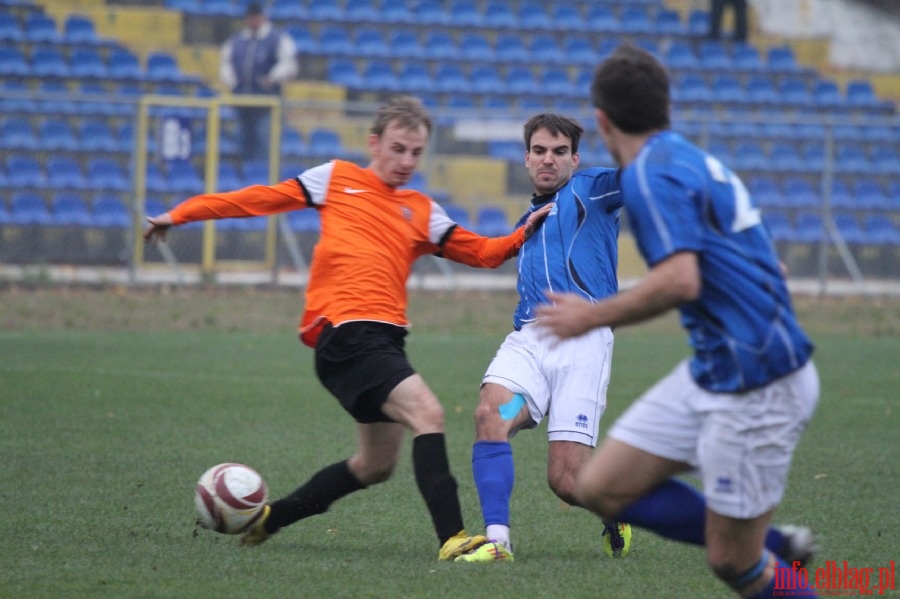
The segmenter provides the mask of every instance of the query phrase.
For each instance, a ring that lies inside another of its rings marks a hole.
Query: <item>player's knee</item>
[[[552,471],[548,473],[548,483],[550,488],[556,495],[560,499],[571,505],[581,506],[575,492],[575,485],[576,473],[563,470],[556,472]]]
[[[369,486],[381,483],[389,480],[392,476],[396,466],[396,462],[386,462],[379,460],[366,460],[359,458],[355,459],[351,458],[349,466],[353,474],[362,485]]]

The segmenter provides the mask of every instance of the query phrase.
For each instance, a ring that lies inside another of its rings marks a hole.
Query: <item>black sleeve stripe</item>
[[[311,195],[303,184],[299,177],[299,176],[293,178],[298,184],[303,194],[307,207],[315,207]]]
[[[438,246],[443,247],[446,242],[449,238],[452,233],[458,225],[456,224],[451,225],[447,230],[438,242]]]

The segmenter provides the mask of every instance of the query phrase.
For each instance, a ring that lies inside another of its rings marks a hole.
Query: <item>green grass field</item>
[[[342,500],[328,513],[297,524],[257,549],[238,548],[237,539],[194,528],[193,485],[203,470],[218,462],[241,461],[259,469],[276,497],[288,492],[322,466],[347,457],[353,448],[353,425],[312,374],[312,352],[298,343],[292,332],[300,308],[295,296],[190,293],[147,297],[121,293],[18,293],[0,297],[0,446],[2,454],[2,597],[447,597],[729,597],[729,592],[707,572],[702,552],[636,530],[631,555],[621,561],[605,558],[599,547],[600,522],[586,512],[561,505],[545,485],[546,429],[521,433],[513,442],[518,476],[512,504],[516,563],[485,567],[437,562],[437,543],[411,473],[408,451],[393,480]],[[815,336],[823,393],[820,407],[796,454],[789,490],[776,521],[809,524],[821,533],[822,551],[814,567],[834,559],[858,567],[883,567],[900,557],[900,401],[900,338],[896,332],[897,304],[806,306],[802,312]],[[459,482],[464,513],[470,531],[483,527],[468,463],[473,432],[471,417],[480,377],[507,327],[510,296],[474,295],[468,305],[455,296],[414,296],[414,327],[408,349],[413,362],[445,403],[452,468]],[[641,391],[688,352],[683,337],[671,319],[618,332],[606,425]]]

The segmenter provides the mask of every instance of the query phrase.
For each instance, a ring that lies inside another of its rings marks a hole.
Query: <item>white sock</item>
[[[507,525],[493,524],[486,527],[486,537],[490,540],[501,544],[507,549],[511,551],[510,530]]]

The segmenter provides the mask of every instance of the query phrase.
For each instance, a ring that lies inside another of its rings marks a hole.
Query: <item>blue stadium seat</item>
[[[453,204],[444,204],[442,206],[451,220],[452,220],[460,226],[468,230],[473,230],[473,225],[468,212],[464,207]]]
[[[770,71],[778,73],[795,73],[801,70],[797,62],[792,49],[788,46],[776,46],[771,48],[767,51],[766,58],[767,67]]]
[[[131,187],[131,181],[129,175],[125,170],[117,161],[110,158],[100,157],[92,157],[87,162],[87,185],[92,189],[108,191],[128,191]]]
[[[201,193],[204,189],[204,183],[200,175],[190,162],[180,161],[172,161],[168,168],[166,179],[170,190],[177,193],[187,194],[191,195]]]
[[[461,67],[455,63],[443,63],[437,67],[435,74],[435,86],[438,91],[449,93],[464,93],[468,91],[470,83],[468,78],[464,73]]]
[[[377,57],[381,58],[390,56],[390,48],[379,30],[372,27],[359,27],[353,36],[353,55],[366,58]]]
[[[344,12],[340,3],[334,2],[325,2],[317,1],[309,3],[309,19],[312,21],[341,23],[344,18]]]
[[[582,97],[583,91],[574,85],[564,68],[551,66],[544,69],[540,75],[539,84],[539,88],[542,93],[559,98],[576,97]]]
[[[339,133],[334,130],[321,127],[316,127],[309,132],[308,139],[311,153],[317,156],[327,156],[331,158],[341,157],[345,151]]]
[[[674,40],[664,52],[662,57],[664,62],[669,69],[675,69],[694,70],[700,67],[699,61],[691,45],[684,41],[678,40]]]
[[[244,11],[240,6],[231,0],[201,0],[199,7],[201,14],[212,16],[219,16],[236,18],[242,16]]]
[[[483,27],[483,17],[476,4],[471,0],[452,0],[448,12],[450,26],[464,28]]]
[[[808,180],[797,177],[787,178],[782,187],[785,200],[788,206],[801,209],[812,208],[818,208],[820,204],[820,197],[818,192]]]
[[[5,12],[1,12],[0,15],[0,41],[7,41],[18,42],[24,40],[24,34],[18,19],[13,14]]]
[[[38,135],[41,149],[52,151],[71,151],[80,148],[74,132],[68,121],[57,118],[51,118],[44,122],[39,128]]]
[[[382,22],[389,23],[411,23],[415,18],[404,0],[382,0],[379,9],[379,18]]]
[[[82,196],[67,191],[63,191],[53,197],[51,201],[51,211],[53,223],[58,226],[72,226],[85,227],[90,225],[92,218],[90,210],[87,204]]]
[[[484,14],[484,26],[494,30],[505,29],[516,29],[519,24],[518,16],[507,2],[492,1],[487,4]]]
[[[779,86],[780,98],[781,102],[790,106],[801,108],[805,108],[811,106],[813,101],[812,96],[805,81],[799,77],[787,77],[782,80]]]
[[[868,174],[874,172],[872,164],[865,152],[860,146],[854,145],[839,145],[835,151],[835,160],[834,167],[837,172],[859,174]]]
[[[217,178],[215,188],[222,190],[236,190],[245,187],[245,183],[241,175],[235,165],[228,162],[220,162],[218,167]]]
[[[723,43],[715,40],[705,40],[699,43],[697,54],[702,67],[710,71],[734,71],[734,63],[727,49]]]
[[[775,172],[783,172],[802,173],[809,172],[807,169],[807,163],[801,155],[795,143],[781,142],[773,145],[770,154],[770,169]]]
[[[505,79],[506,88],[509,93],[518,94],[532,94],[540,89],[537,81],[531,68],[523,66],[513,66],[508,69]]]
[[[18,188],[40,188],[44,186],[46,179],[43,168],[35,157],[29,154],[9,154],[6,159],[7,184],[11,187]]]
[[[316,37],[308,26],[304,24],[293,23],[285,27],[285,31],[293,39],[298,54],[314,54],[318,53],[318,42]],[[297,3],[292,0],[288,0],[295,4]]]
[[[277,21],[306,21],[309,17],[308,9],[305,4],[296,0],[274,0],[268,12],[270,19]]]
[[[303,209],[290,212],[286,215],[288,223],[291,229],[298,233],[307,233],[318,234],[321,229],[320,217],[318,211],[314,209]]]
[[[413,20],[415,23],[429,25],[448,25],[450,21],[448,12],[446,12],[442,3],[438,0],[423,0],[417,4],[413,10]]]
[[[712,101],[712,93],[705,81],[700,75],[687,74],[677,80],[672,90],[673,94],[673,100],[677,103],[707,103]]]
[[[243,179],[247,185],[258,184],[268,184],[270,180],[269,173],[269,165],[263,162],[253,161],[244,164],[243,169]],[[297,169],[294,167],[285,166],[291,169],[287,175],[281,174],[281,180],[286,180],[295,177],[303,169]]]
[[[710,88],[712,95],[714,101],[727,105],[744,103],[747,99],[747,93],[738,78],[731,75],[721,74],[715,76],[712,81]]]
[[[110,51],[107,68],[109,77],[115,79],[127,81],[139,81],[145,78],[145,73],[141,66],[138,57],[131,51],[120,47]]]
[[[73,50],[70,56],[70,72],[71,76],[81,79],[105,79],[108,75],[107,67],[100,53],[96,49],[89,47],[84,48],[77,48]]]
[[[864,217],[863,229],[868,243],[874,245],[891,246],[895,247],[900,245],[900,230],[894,224],[890,217],[882,214],[875,214]]]
[[[78,127],[77,133],[78,143],[82,150],[88,152],[105,152],[112,153],[120,150],[119,143],[106,119],[84,119]]]
[[[775,88],[771,78],[763,75],[755,75],[750,77],[747,83],[747,95],[748,101],[759,106],[769,108],[781,105],[781,98],[779,93]]]
[[[28,120],[17,118],[7,118],[0,126],[0,148],[7,150],[33,150],[37,148],[39,144],[39,139],[35,134]]]
[[[38,225],[43,226],[50,225],[53,220],[52,215],[45,201],[39,194],[32,192],[17,192],[12,197],[10,204],[10,219],[12,224],[19,226],[23,226]]]
[[[347,59],[330,59],[326,67],[327,71],[326,75],[329,82],[345,86],[351,89],[359,89],[363,87],[363,80],[358,71],[354,61]]]
[[[531,0],[524,0],[519,6],[517,14],[518,24],[518,29],[527,31],[547,29],[550,24],[549,15],[544,4]]]
[[[104,41],[97,35],[94,23],[89,17],[79,14],[69,14],[65,19],[63,25],[63,41],[68,44],[77,45],[98,45]]]
[[[365,88],[370,90],[385,91],[395,91],[399,89],[399,81],[390,63],[386,61],[376,60],[369,63],[363,70],[363,80]]]
[[[806,244],[817,243],[821,240],[824,234],[824,228],[822,224],[822,219],[818,213],[801,213],[796,218],[793,241]]]
[[[424,64],[417,62],[410,62],[403,65],[398,75],[398,89],[407,93],[423,93],[433,91],[435,82],[427,68]]]
[[[552,35],[544,34],[535,34],[526,46],[534,61],[538,63],[569,64],[569,59]]]
[[[853,108],[870,109],[889,109],[894,105],[890,102],[881,100],[877,97],[873,88],[870,82],[865,80],[852,80],[847,83],[846,92],[846,100],[849,106]]]
[[[281,143],[281,156],[289,158],[296,158],[308,155],[309,150],[303,137],[300,132],[292,127],[287,126],[282,130]],[[266,169],[266,180],[268,177],[268,172]]]
[[[833,209],[857,209],[856,200],[849,186],[843,181],[839,179],[834,179],[828,191],[830,194],[830,204]]]
[[[23,53],[17,47],[11,46],[0,46],[0,76],[5,77],[24,77],[28,75],[30,71],[28,61]]]
[[[710,18],[709,11],[700,9],[693,9],[688,13],[687,27],[687,34],[693,36],[699,37],[708,35],[710,28]]]
[[[753,141],[743,141],[736,146],[733,155],[732,165],[736,170],[743,171],[753,171],[764,172],[769,169],[769,159],[763,147],[760,143]]]
[[[473,67],[470,74],[471,88],[474,93],[483,94],[503,94],[505,87],[502,77],[498,69],[494,65],[488,64],[481,64]]]
[[[373,0],[346,0],[342,20],[355,23],[375,23],[380,21],[380,12]]]
[[[611,9],[603,5],[590,6],[585,17],[585,25],[587,30],[594,32],[618,32],[621,28],[619,21],[614,14]]]
[[[319,52],[328,56],[353,56],[355,50],[353,42],[346,28],[336,25],[324,25],[319,31]]]
[[[459,41],[460,56],[464,59],[485,63],[489,63],[493,61],[495,57],[495,53],[494,48],[489,40],[485,36],[478,32],[469,31],[461,34]]]
[[[824,110],[837,109],[844,105],[844,99],[841,95],[838,85],[832,80],[821,79],[814,83],[813,88],[811,92],[813,105],[820,110]]]
[[[445,60],[456,60],[459,56],[459,49],[450,34],[445,31],[438,30],[427,34],[423,43],[425,57],[432,59]]]
[[[132,227],[132,217],[129,209],[118,196],[112,195],[104,195],[97,198],[93,201],[92,210],[93,214],[92,223],[96,226],[102,228],[107,228],[126,229]]]
[[[755,47],[745,43],[738,43],[733,47],[732,60],[735,68],[745,72],[754,73],[763,71],[766,67],[758,51]]]
[[[524,159],[524,151],[522,142],[511,140],[492,140],[488,142],[487,152],[489,156],[505,160],[517,162]]]
[[[88,182],[84,174],[78,161],[73,158],[65,156],[51,156],[47,162],[47,177],[46,182],[47,186],[57,189],[76,190],[82,190],[88,188]]]
[[[176,58],[170,53],[162,51],[152,52],[147,56],[146,71],[147,78],[156,82],[181,82],[184,78],[179,70]]]
[[[597,64],[599,57],[590,39],[580,36],[570,35],[565,38],[562,49],[566,56],[569,63],[575,65],[587,65],[594,66]]]
[[[519,62],[526,63],[531,61],[531,55],[527,48],[520,38],[518,34],[500,34],[497,39],[495,46],[496,56],[497,60],[503,62]]]
[[[664,35],[680,35],[686,32],[685,26],[682,22],[679,13],[674,10],[664,8],[660,8],[657,12],[653,20],[653,28],[656,33]]]
[[[784,213],[775,211],[768,211],[764,213],[763,220],[773,240],[777,242],[782,241],[790,241],[793,236],[793,230],[789,219]]]
[[[426,54],[423,46],[414,32],[402,29],[392,31],[388,39],[388,44],[391,56],[398,58],[420,58]]]
[[[60,42],[61,38],[56,26],[55,20],[43,13],[35,11],[26,18],[24,30],[24,36],[25,40],[31,43],[49,43],[54,44]]]
[[[512,227],[508,220],[505,212],[502,208],[490,206],[480,206],[476,212],[475,227],[475,231],[484,236],[491,237],[506,235],[512,231]]]
[[[886,146],[878,146],[873,150],[871,161],[872,172],[893,177],[900,177],[900,156],[897,152],[895,146],[884,145]],[[898,202],[900,202],[900,197],[897,197]]]
[[[866,243],[866,234],[854,214],[845,212],[840,212],[833,215],[835,225],[845,242],[852,245],[862,245]]]
[[[31,70],[32,74],[43,78],[52,77],[66,78],[71,75],[69,67],[63,54],[58,47],[50,46],[38,46],[32,51],[31,58]]]
[[[883,188],[877,180],[864,178],[856,180],[852,188],[852,196],[855,200],[857,207],[868,210],[887,210],[891,208],[891,200]]]
[[[633,34],[649,34],[654,32],[654,25],[649,15],[646,7],[627,4],[625,4],[620,14],[620,26],[622,31]]]
[[[752,198],[754,205],[765,208],[783,206],[784,202],[781,190],[776,180],[772,177],[764,175],[759,175],[748,178],[747,186]]]

